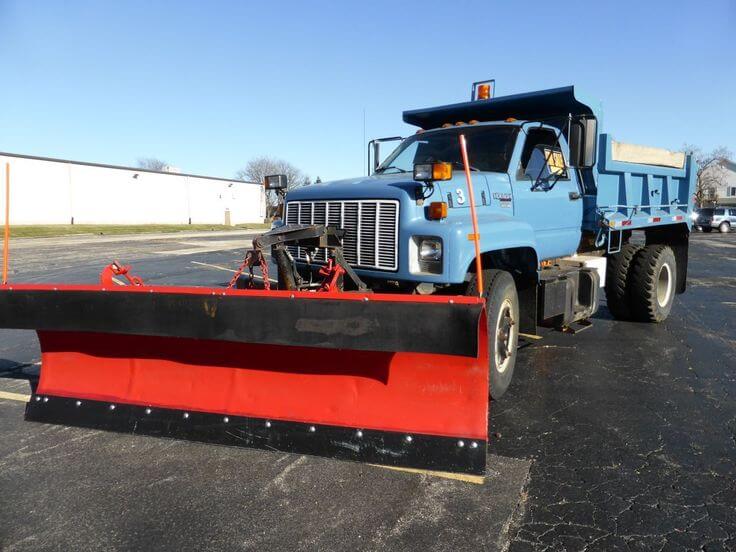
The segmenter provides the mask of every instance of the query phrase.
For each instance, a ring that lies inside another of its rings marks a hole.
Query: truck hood
[[[326,182],[299,187],[291,190],[287,193],[286,201],[297,200],[328,200],[333,199],[337,200],[354,199],[395,199],[399,200],[407,196],[413,198],[414,190],[418,184],[412,179],[412,175],[407,173],[399,174],[377,175]]]

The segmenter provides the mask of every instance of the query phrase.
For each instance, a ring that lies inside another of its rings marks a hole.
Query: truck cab
[[[574,132],[574,158],[594,159],[594,153],[578,151],[586,146],[593,148],[597,137],[594,111],[581,108],[570,88],[406,112],[403,120],[421,127],[415,134],[403,140],[381,163],[376,163],[370,176],[308,186],[291,191],[286,199],[285,222],[305,224],[324,223],[342,225],[347,231],[344,243],[346,257],[363,279],[377,283],[398,282],[403,288],[422,283],[444,286],[466,284],[475,253],[467,235],[472,234],[468,185],[463,170],[458,139],[461,134],[466,137],[483,252],[513,250],[536,267],[539,262],[576,253],[583,230],[585,188],[581,169],[571,166],[568,139],[571,127]],[[449,163],[453,171],[442,181],[419,182],[413,178],[415,166],[437,162]],[[321,261],[320,253],[310,260],[307,251],[294,248],[292,253],[297,261]],[[582,140],[585,131],[592,135]]]

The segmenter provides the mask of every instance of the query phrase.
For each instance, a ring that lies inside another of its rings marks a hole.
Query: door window
[[[543,189],[547,186],[552,186],[555,181],[569,179],[565,161],[556,133],[549,129],[530,129],[522,153],[518,178],[523,179],[529,179],[534,187],[539,187]]]

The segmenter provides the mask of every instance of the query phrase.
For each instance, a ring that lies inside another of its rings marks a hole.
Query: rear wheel
[[[648,245],[640,250],[634,258],[631,270],[630,309],[635,320],[643,322],[662,322],[667,318],[671,310],[674,299],[676,287],[676,263],[674,255],[670,247],[665,245]]]
[[[609,255],[607,259],[605,290],[608,309],[615,318],[619,320],[630,320],[632,316],[629,304],[629,276],[631,264],[636,254],[641,248],[641,246],[628,243],[622,246],[620,252]]]
[[[483,271],[489,341],[489,368],[490,394],[492,398],[498,399],[505,393],[512,379],[517,355],[517,349],[519,333],[519,304],[517,292],[513,277],[507,272],[500,270],[491,269]],[[466,295],[477,295],[478,283],[475,274],[466,291]]]
[[[730,224],[727,222],[722,222],[719,226],[719,231],[722,233],[726,233],[730,232]]]

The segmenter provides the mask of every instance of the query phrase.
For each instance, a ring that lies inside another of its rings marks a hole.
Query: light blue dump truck
[[[337,226],[345,231],[342,243],[344,258],[372,291],[451,295],[478,293],[469,191],[458,136],[465,135],[476,210],[488,320],[491,392],[495,399],[505,392],[513,376],[519,334],[535,334],[538,326],[574,331],[585,326],[598,307],[600,292],[605,291],[609,311],[616,319],[643,322],[662,322],[669,314],[675,295],[685,292],[692,202],[697,170],[691,155],[618,142],[603,132],[601,106],[578,95],[572,86],[501,97],[489,97],[488,84],[478,83],[469,102],[405,111],[402,120],[419,128],[411,137],[373,140],[369,146],[369,176],[329,182],[294,189],[285,197],[284,220],[288,224]],[[304,279],[325,262],[325,251],[292,246],[288,250]],[[401,142],[381,163],[380,145],[394,139]]]

